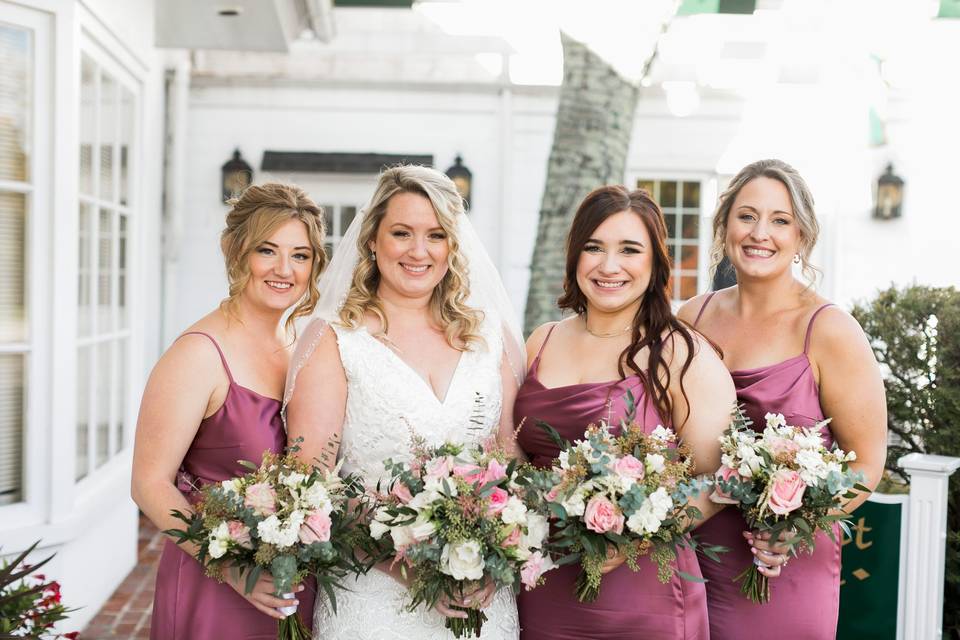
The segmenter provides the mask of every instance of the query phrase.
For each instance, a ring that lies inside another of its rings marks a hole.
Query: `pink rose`
[[[408,487],[403,482],[397,481],[391,489],[390,494],[399,499],[401,503],[406,504],[412,500],[412,495]]]
[[[232,520],[227,522],[228,528],[228,536],[238,545],[247,549],[252,549],[252,544],[250,534],[250,529],[243,522],[236,520]]]
[[[244,506],[252,508],[255,514],[259,516],[265,516],[273,514],[276,510],[276,492],[268,483],[255,483],[246,488],[244,502]]]
[[[490,460],[484,473],[483,482],[485,484],[506,478],[506,465],[503,464],[495,458]]]
[[[628,454],[615,462],[613,466],[613,470],[619,477],[642,480],[645,474],[644,464],[639,460],[633,456]]]
[[[716,483],[714,490],[710,497],[711,501],[718,504],[738,504],[739,501],[731,497],[730,493],[725,491]],[[715,472],[715,479],[718,481],[728,481],[732,479],[740,480],[741,477],[737,470],[723,465]]]
[[[801,506],[806,485],[796,470],[781,469],[770,479],[772,483],[768,505],[771,511],[779,515],[787,515]]]
[[[511,530],[509,534],[505,537],[502,543],[504,547],[515,547],[519,546],[522,536],[521,530],[519,526],[514,526]]]
[[[529,590],[537,586],[538,581],[543,574],[555,566],[549,558],[545,558],[540,551],[535,551],[523,564],[520,571],[522,584]]]
[[[559,494],[560,487],[557,485],[550,489],[545,495],[545,499],[550,502],[555,502]]]
[[[784,457],[791,461],[800,449],[799,444],[792,440],[787,438],[779,438],[779,437],[772,440],[769,444],[770,452],[776,457]]]
[[[484,473],[482,468],[476,465],[470,464],[464,465],[455,465],[453,468],[453,475],[464,479],[469,484],[474,484],[482,480]]]
[[[315,542],[327,542],[330,538],[331,520],[329,516],[321,511],[316,511],[309,515],[301,526],[298,535],[301,542],[305,544],[311,544]]]
[[[584,514],[584,518],[587,528],[598,533],[605,533],[609,531],[613,531],[618,534],[622,534],[624,523],[624,517],[622,513],[611,501],[600,495],[594,497],[587,503]]]
[[[501,488],[495,487],[487,498],[488,502],[488,514],[492,515],[500,513],[507,505],[509,498],[508,492]]]
[[[441,479],[449,476],[451,472],[451,465],[449,457],[443,455],[443,457],[430,460],[426,462],[424,472],[425,470],[425,477],[433,479]]]

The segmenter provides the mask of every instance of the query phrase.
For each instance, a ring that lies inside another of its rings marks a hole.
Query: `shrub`
[[[60,638],[75,639],[79,635],[75,632],[59,635],[52,635],[52,629],[55,623],[66,618],[68,613],[74,609],[68,609],[61,603],[60,586],[56,581],[47,581],[44,575],[34,572],[50,560],[53,555],[34,565],[25,564],[24,559],[39,543],[35,543],[11,562],[4,562],[0,568],[0,640],[11,638]]]
[[[960,457],[960,292],[951,287],[937,288],[915,285],[900,289],[893,287],[879,293],[874,300],[864,305],[857,304],[851,312],[867,334],[884,374],[887,402],[889,431],[895,436],[888,450],[887,467],[891,472],[907,478],[896,462],[903,455],[914,452]],[[960,609],[956,605],[960,600],[960,473],[952,475],[948,500],[948,523],[944,602],[944,634],[960,638]]]

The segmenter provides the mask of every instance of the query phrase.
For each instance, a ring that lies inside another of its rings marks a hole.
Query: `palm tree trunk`
[[[638,96],[637,86],[621,77],[611,66],[581,43],[562,33],[564,72],[544,193],[539,214],[538,231],[532,259],[530,283],[525,314],[525,330],[528,334],[539,325],[559,317],[555,302],[562,291],[565,267],[565,239],[577,205],[592,189],[605,184],[622,182]]]

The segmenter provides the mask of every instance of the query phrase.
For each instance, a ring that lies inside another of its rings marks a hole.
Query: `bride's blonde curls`
[[[357,246],[360,258],[354,271],[350,288],[339,315],[342,324],[351,328],[360,327],[367,311],[377,317],[381,325],[381,333],[387,333],[388,322],[383,306],[377,295],[380,274],[368,245],[376,236],[379,226],[385,215],[390,198],[400,193],[414,193],[426,197],[431,203],[440,226],[446,234],[449,249],[447,273],[433,291],[430,301],[430,311],[435,324],[443,330],[448,344],[459,350],[465,350],[472,344],[480,340],[479,327],[483,317],[482,312],[467,305],[469,294],[468,264],[460,251],[456,217],[464,214],[463,200],[448,176],[434,169],[412,165],[403,165],[389,168],[381,174],[374,194],[363,215]]]

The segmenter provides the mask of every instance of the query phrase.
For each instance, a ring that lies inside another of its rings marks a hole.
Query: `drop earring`
[[[376,252],[371,252],[370,257],[370,261],[375,263],[376,261]]]
[[[801,260],[799,253],[798,253],[794,255],[793,262],[796,264],[800,264]]]

